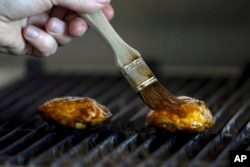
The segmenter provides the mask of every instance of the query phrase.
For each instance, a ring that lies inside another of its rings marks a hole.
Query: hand
[[[43,57],[51,55],[55,53],[59,46],[67,44],[71,41],[73,37],[79,37],[85,34],[88,27],[86,23],[77,13],[91,13],[102,9],[108,20],[112,19],[114,12],[110,4],[110,0],[0,0],[0,52],[13,54],[16,55],[22,55],[24,54]]]

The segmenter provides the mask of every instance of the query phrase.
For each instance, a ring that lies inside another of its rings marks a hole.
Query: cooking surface
[[[241,0],[235,1],[227,1],[227,5],[222,1],[159,1],[141,0],[129,1],[112,1],[116,14],[111,23],[124,40],[141,52],[143,56],[154,63],[158,63],[156,71],[161,70],[170,74],[177,74],[170,77],[161,76],[160,80],[164,86],[176,95],[188,95],[205,101],[212,111],[216,123],[214,128],[201,133],[172,133],[159,131],[148,127],[145,123],[146,114],[149,110],[135,94],[123,77],[113,76],[119,73],[110,50],[94,31],[90,29],[84,38],[75,39],[72,44],[59,49],[56,55],[42,60],[50,74],[45,73],[36,69],[29,69],[25,76],[23,65],[28,57],[16,57],[0,54],[0,166],[6,165],[39,166],[129,166],[191,166],[228,166],[230,150],[250,150],[250,90],[249,67],[244,76],[240,77],[242,65],[249,61],[250,26],[249,21],[249,2]],[[111,121],[100,128],[81,131],[76,131],[53,126],[44,121],[37,113],[37,107],[46,101],[59,96],[85,96],[90,97],[107,106],[113,114]],[[66,71],[73,74],[61,74]],[[95,72],[95,76],[86,74]],[[60,74],[54,72],[60,70]]]
[[[72,165],[79,166],[91,165],[108,166],[116,165],[127,166],[178,166],[201,166],[209,164],[213,166],[229,166],[229,150],[250,150],[250,96],[248,92],[250,91],[250,80],[242,78],[237,79],[233,78],[206,78],[188,77],[184,78],[172,77],[164,77],[160,79],[163,85],[176,95],[186,95],[198,98],[205,101],[212,111],[216,123],[214,128],[201,133],[173,133],[158,131],[152,128],[147,127],[145,123],[146,114],[149,110],[135,94],[123,77],[96,75],[96,76],[56,74],[45,74],[41,72],[34,72],[19,80],[12,84],[5,87],[0,90],[0,110],[1,114],[0,121],[0,164],[39,166],[47,165],[62,166]],[[113,115],[110,122],[99,128],[90,130],[76,131],[53,126],[45,122],[36,112],[38,106],[46,101],[58,96],[85,96],[90,97],[107,106],[111,111]]]

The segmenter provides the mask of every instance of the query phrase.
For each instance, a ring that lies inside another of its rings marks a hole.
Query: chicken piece
[[[111,117],[112,115],[108,109],[104,106],[98,103],[93,99],[85,97],[73,97],[70,96],[66,97],[56,98],[46,102],[40,106],[39,105],[38,112],[44,119],[44,120],[67,127],[78,129],[84,129],[97,127],[101,125]]]
[[[213,118],[211,113],[204,101],[200,101],[200,100],[185,96],[180,96],[176,98],[181,101],[180,105],[174,106],[170,108],[170,107],[163,110],[152,110],[148,113],[147,117],[147,121],[148,125],[157,128],[169,131],[178,131],[197,132],[201,132],[205,130],[207,128],[212,128],[214,124]]]

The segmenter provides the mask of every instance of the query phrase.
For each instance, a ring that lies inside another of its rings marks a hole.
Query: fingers
[[[110,4],[109,4],[103,8],[103,12],[109,21],[110,20],[114,17],[114,10]]]
[[[72,37],[79,37],[83,35],[86,31],[88,26],[87,25],[85,21],[74,12],[72,11],[67,11],[69,12],[65,14],[63,18],[58,17],[58,15],[52,15],[52,16],[60,18],[61,20],[65,22],[68,26],[67,29],[68,27],[68,35],[70,35]]]
[[[86,22],[73,11],[85,12],[89,12],[89,13],[97,11],[103,8],[103,11],[108,20],[112,19],[114,15],[114,11],[110,4],[110,0],[70,0],[72,1],[64,0],[51,0],[52,5],[57,5],[51,10],[50,17],[47,21],[44,25],[42,29],[36,22],[36,27],[32,26],[32,22],[34,22],[37,20],[30,21],[29,26],[26,27],[23,32],[24,37],[27,41],[32,47],[27,47],[29,53],[41,56],[47,56],[51,55],[55,53],[59,45],[64,45],[68,43],[72,40],[72,37],[79,37],[83,35],[86,31],[88,27]]]
[[[48,33],[49,34],[54,37],[58,44],[60,45],[64,45],[70,42],[71,40],[71,38],[68,33],[67,28],[68,24],[67,26],[66,23],[57,18],[54,17],[49,19],[45,26],[45,29]]]
[[[85,33],[87,29],[87,25],[85,21],[79,17],[74,13],[72,12],[65,16],[64,20],[61,20],[55,17],[50,18],[46,24],[45,26],[45,30],[51,35],[55,38],[59,45],[64,45],[70,42],[73,36],[74,37],[80,37]]]
[[[33,46],[33,50],[30,49],[32,48],[28,48],[28,54],[31,54],[37,56],[47,56],[51,55],[55,53],[58,47],[56,40],[50,35],[44,31],[36,27],[32,26],[28,26],[28,27],[24,29],[23,34],[24,38]]]
[[[58,47],[58,45],[65,45],[69,43],[72,39],[72,37],[79,37],[83,35],[86,31],[87,29],[87,25],[85,21],[73,12],[67,11],[63,15],[59,16],[59,18],[55,17],[48,18],[48,20],[40,20],[38,19],[42,17],[39,15],[35,16],[31,18],[28,22],[29,26],[28,27],[24,29],[23,33],[24,37],[31,46],[32,46],[33,50],[31,52],[31,48],[27,48],[29,54],[34,54],[37,56],[47,56],[51,55],[55,52]],[[61,17],[64,17],[63,20],[59,19]],[[44,24],[44,26],[38,26],[41,25]]]
[[[88,27],[87,23],[79,17],[76,17],[72,19],[69,24],[68,31],[69,29],[69,34],[74,37],[80,37],[85,34],[86,30],[87,32]]]
[[[83,12],[92,13],[102,9],[103,8],[110,3],[111,0],[69,0],[51,0],[54,6],[55,5],[61,6],[75,11],[85,13]]]
[[[62,7],[55,7],[51,13],[52,18],[49,20],[45,26],[46,31],[54,37],[59,44],[60,45],[64,45],[70,42],[72,36],[73,37],[81,37],[86,31],[88,27],[86,22],[74,12],[73,11],[69,11]],[[114,15],[114,11],[111,5],[107,5],[103,10],[103,11],[109,21],[112,19]]]
[[[35,0],[37,1],[31,0],[24,0],[26,1],[20,0],[7,0],[5,1],[0,1],[0,14],[6,18],[3,19],[8,20],[15,20],[20,19],[31,16],[36,15],[49,10],[50,9],[54,6],[59,6],[67,8],[77,12],[81,12],[83,13],[85,12],[92,13],[102,9],[103,8],[108,4],[110,3],[110,0]]]

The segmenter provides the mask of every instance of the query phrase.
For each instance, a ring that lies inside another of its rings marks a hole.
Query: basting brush
[[[203,101],[186,96],[182,96],[176,97],[165,88],[158,80],[145,62],[142,58],[139,52],[130,46],[125,42],[121,38],[112,27],[109,22],[101,11],[91,14],[82,14],[82,15],[88,23],[91,26],[105,39],[112,49],[115,55],[117,65],[120,67],[122,73],[135,91],[141,98],[148,107],[152,109],[147,113],[147,121],[148,125],[165,130],[171,131],[175,131],[179,130],[193,132],[199,132],[203,131],[207,128],[211,128],[214,124],[211,112]]]
[[[155,110],[159,110],[163,109],[167,107],[172,107],[176,105],[178,106],[181,102],[162,85],[158,80],[145,62],[142,58],[139,52],[130,46],[119,36],[101,11],[90,14],[80,14],[87,22],[91,27],[95,29],[100,36],[107,42],[112,49],[115,55],[116,63],[121,70],[121,72],[135,91],[148,107]]]

